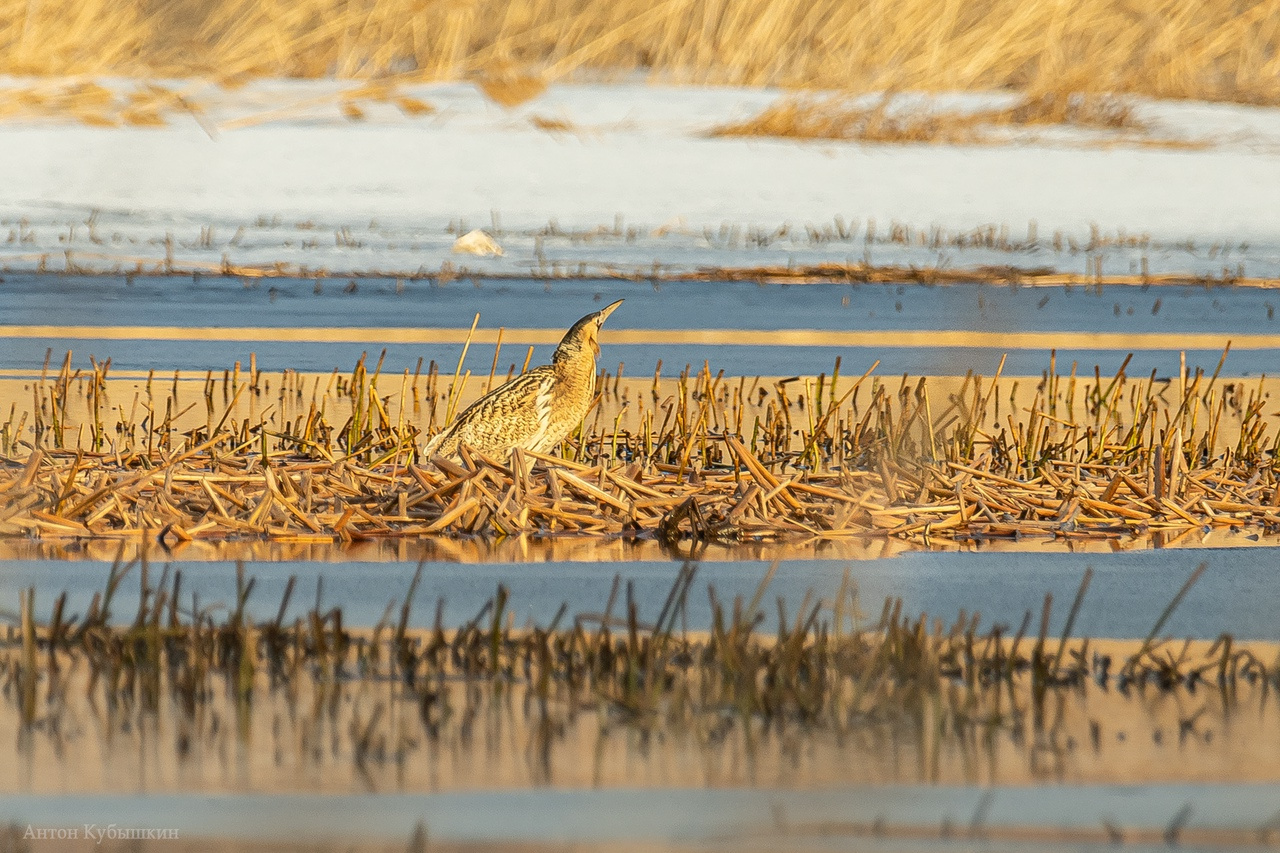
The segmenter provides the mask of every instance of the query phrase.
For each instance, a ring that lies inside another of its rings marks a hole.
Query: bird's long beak
[[[619,299],[597,312],[598,323],[602,324],[618,306],[622,304],[623,299]]]

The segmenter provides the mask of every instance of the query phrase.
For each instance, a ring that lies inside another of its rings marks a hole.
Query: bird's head
[[[620,299],[600,310],[587,315],[580,319],[568,330],[556,350],[552,361],[560,361],[571,357],[578,352],[589,347],[594,357],[599,355],[598,334],[601,326],[610,315],[624,300]]]

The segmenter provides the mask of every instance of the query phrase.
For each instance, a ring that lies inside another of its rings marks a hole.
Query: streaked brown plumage
[[[568,436],[585,416],[594,395],[599,327],[623,300],[619,300],[601,310],[583,317],[568,330],[554,352],[551,364],[535,368],[486,394],[470,406],[425,446],[422,454],[429,459],[435,456],[457,458],[462,444],[502,460],[516,447],[543,453],[549,452]]]

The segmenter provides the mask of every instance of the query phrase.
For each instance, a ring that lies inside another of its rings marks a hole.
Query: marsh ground
[[[840,358],[846,384],[879,358],[884,384],[927,375],[942,400],[968,370],[991,378],[1004,360],[996,416],[1025,415],[1046,370],[1065,376],[1073,361],[1100,392],[1121,365],[1176,409],[1181,362],[1218,377],[1224,442],[1250,399],[1272,396],[1277,248],[1280,123],[1273,107],[1134,101],[1130,127],[998,127],[963,140],[789,139],[715,136],[728,123],[748,124],[785,97],[782,91],[641,86],[554,86],[506,108],[467,84],[414,84],[401,104],[331,81],[264,81],[237,88],[179,82],[151,127],[103,112],[107,126],[67,111],[23,108],[0,128],[0,154],[17,167],[1,187],[0,398],[10,441],[29,438],[41,389],[72,350],[68,423],[138,423],[139,406],[173,398],[177,429],[209,427],[209,418],[294,420],[314,397],[341,421],[344,395],[327,391],[362,355],[387,349],[384,389],[392,416],[430,425],[430,403],[402,404],[401,377],[431,363],[451,376],[476,311],[483,317],[468,356],[465,401],[532,353],[538,364],[566,326],[602,299],[628,298],[605,332],[602,365],[613,383],[599,416],[633,428],[677,391],[686,364],[773,399],[737,399],[748,420],[782,403],[776,385],[793,376],[789,406]],[[474,703],[459,686],[446,748],[411,746],[412,763],[355,761],[378,700],[396,707],[388,679],[338,690],[327,753],[305,760],[318,732],[288,696],[265,694],[251,718],[217,694],[197,729],[198,760],[177,760],[183,715],[130,718],[131,707],[76,708],[66,730],[7,728],[15,774],[0,817],[61,824],[179,821],[190,838],[220,836],[232,847],[291,831],[408,839],[421,816],[442,843],[655,844],[713,849],[964,849],[1067,825],[1067,844],[1191,840],[1234,845],[1270,840],[1275,798],[1274,700],[1257,692],[1063,690],[1046,727],[1030,703],[1009,705],[983,738],[970,744],[933,725],[767,734],[749,720],[711,744],[699,728],[646,738],[632,723],[566,704],[540,716],[512,697]],[[258,558],[259,602],[278,601],[289,575],[327,578],[325,596],[367,629],[407,590],[413,560],[428,557],[424,598],[445,597],[447,622],[463,625],[503,581],[528,620],[548,620],[563,601],[598,611],[616,571],[632,577],[642,613],[656,610],[684,558],[697,557],[726,600],[750,596],[766,561],[783,557],[774,590],[792,604],[833,593],[847,567],[867,603],[900,596],[906,612],[953,618],[961,610],[1013,628],[1052,591],[1054,635],[1085,565],[1097,573],[1075,633],[1121,640],[1145,636],[1192,567],[1210,565],[1161,633],[1275,640],[1273,557],[1267,538],[1227,527],[1131,532],[1099,542],[1064,540],[928,547],[885,538],[681,550],[657,543],[451,539],[431,543],[190,543],[166,555],[206,601],[235,599],[231,559]],[[119,544],[22,536],[4,542],[3,602],[32,587],[40,620],[62,590],[82,613]],[[895,100],[904,115],[1014,108],[1016,96],[968,94]],[[855,283],[886,266],[928,281],[931,271],[961,270],[974,284]],[[485,227],[505,250],[493,258],[453,253],[457,236]],[[417,737],[412,710],[378,717],[391,738]],[[784,287],[788,273],[829,264],[836,282]],[[259,390],[233,403],[236,361]],[[991,286],[1025,276],[1049,287]],[[489,722],[464,732],[467,707]],[[1225,550],[1156,550],[1173,542]],[[693,606],[687,617],[704,629],[710,616]]]

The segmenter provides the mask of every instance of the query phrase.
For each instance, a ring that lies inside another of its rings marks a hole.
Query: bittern
[[[595,394],[596,359],[599,354],[598,333],[603,323],[623,300],[619,300],[580,319],[566,332],[553,354],[551,364],[536,367],[486,394],[467,408],[425,446],[423,453],[427,459],[437,456],[456,459],[463,444],[501,461],[516,447],[545,454],[565,439],[584,418]]]

